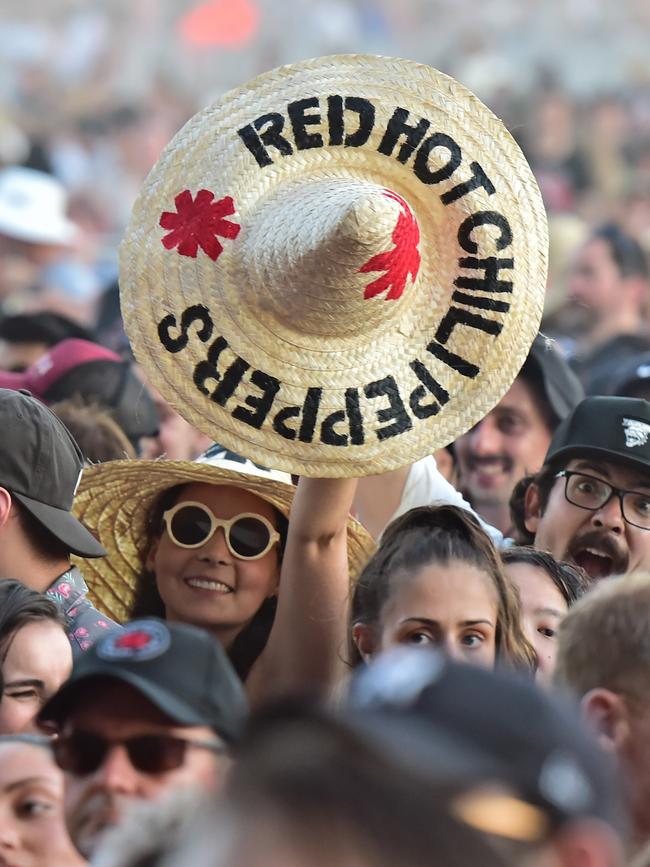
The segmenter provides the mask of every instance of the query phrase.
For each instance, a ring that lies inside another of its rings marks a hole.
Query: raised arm
[[[282,565],[276,617],[267,646],[253,668],[246,684],[251,704],[256,705],[278,696],[297,692],[327,692],[345,672],[344,654],[348,615],[349,591],[349,576],[347,550],[347,523],[357,481],[350,479],[318,479],[300,478],[290,516],[288,537]]]

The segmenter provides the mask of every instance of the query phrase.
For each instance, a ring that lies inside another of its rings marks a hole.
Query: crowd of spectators
[[[61,0],[48,13],[26,1],[9,3],[0,28],[0,598],[0,864],[9,867],[276,867],[378,867],[438,864],[453,867],[643,867],[650,864],[650,206],[650,6],[639,0],[608,6],[583,0],[470,3],[447,0],[320,0],[307,4],[246,0],[201,4],[116,0],[95,8]],[[132,353],[121,319],[117,252],[136,194],[164,146],[190,115],[232,86],[282,62],[339,51],[402,55],[439,67],[472,89],[503,119],[528,160],[542,193],[551,231],[545,315],[521,370],[497,404],[453,443],[401,469],[358,479],[293,477],[222,447],[186,421],[182,399],[169,404]]]

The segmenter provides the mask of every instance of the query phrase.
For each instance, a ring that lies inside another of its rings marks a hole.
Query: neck
[[[200,628],[212,635],[222,646],[228,652],[232,647],[236,638],[242,630],[242,626],[232,626],[220,624],[207,624],[203,622],[197,622],[190,624]],[[168,622],[189,623],[180,617],[173,611],[166,609],[165,618]]]
[[[603,317],[600,321],[596,323],[584,340],[584,347],[587,351],[592,350],[605,343],[616,336],[627,334],[634,334],[638,333],[638,317],[636,311],[632,311],[622,307],[616,314]]]
[[[69,569],[71,564],[68,560],[45,562],[41,560],[33,559],[31,563],[26,563],[21,567],[20,563],[14,562],[11,572],[12,577],[15,577],[29,588],[42,593],[46,591],[56,579]]]
[[[506,536],[512,535],[512,521],[508,502],[503,503],[493,501],[482,503],[473,499],[472,506],[484,521],[497,529]]]

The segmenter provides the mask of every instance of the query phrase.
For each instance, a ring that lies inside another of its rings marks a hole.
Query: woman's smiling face
[[[377,651],[397,644],[419,645],[439,648],[451,657],[461,661],[493,668],[496,657],[497,595],[489,575],[475,566],[455,559],[444,565],[436,564],[423,567],[411,576],[400,578],[395,582],[395,588],[385,605],[380,619]]]
[[[276,592],[279,578],[279,552],[277,543],[258,560],[246,560],[234,556],[227,546],[223,528],[218,528],[205,544],[196,548],[184,548],[174,544],[166,528],[154,543],[147,558],[146,566],[155,573],[158,590],[165,606],[167,619],[201,626],[218,633],[226,646],[252,618],[267,598]],[[191,501],[206,505],[217,519],[227,520],[243,513],[253,513],[266,518],[277,530],[277,515],[272,505],[254,494],[237,487],[199,483],[185,486],[177,500],[177,504]]]

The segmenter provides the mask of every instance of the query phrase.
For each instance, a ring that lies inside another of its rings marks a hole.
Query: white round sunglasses
[[[242,513],[230,519],[218,519],[208,507],[196,501],[184,501],[177,504],[163,514],[163,520],[170,539],[178,547],[192,549],[205,545],[212,537],[218,528],[223,528],[226,544],[231,554],[239,559],[254,560],[261,558],[281,539],[280,534],[265,517],[254,513]]]

